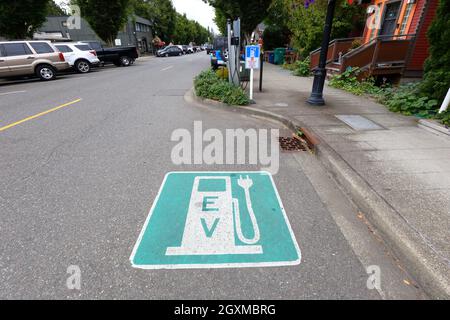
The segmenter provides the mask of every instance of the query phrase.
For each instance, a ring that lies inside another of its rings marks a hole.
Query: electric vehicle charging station
[[[174,172],[166,175],[159,193],[155,200],[130,258],[133,267],[143,269],[177,269],[290,266],[300,264],[301,253],[271,175],[265,172]]]

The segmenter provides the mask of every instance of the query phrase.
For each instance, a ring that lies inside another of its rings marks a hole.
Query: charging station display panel
[[[152,207],[130,258],[133,267],[144,269],[230,268],[235,267],[264,267],[298,265],[301,260],[301,253],[280,198],[271,175],[265,172],[175,172],[167,174]]]

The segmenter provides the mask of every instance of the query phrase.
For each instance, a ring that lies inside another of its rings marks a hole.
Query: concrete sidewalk
[[[418,127],[418,119],[389,112],[385,107],[364,97],[359,97],[343,91],[327,87],[325,91],[326,107],[312,107],[305,102],[309,96],[312,86],[312,78],[295,77],[289,72],[277,66],[266,64],[264,71],[264,89],[262,93],[257,91],[258,79],[255,83],[255,104],[247,108],[265,113],[293,126],[307,128],[320,140],[317,150],[318,157],[383,236],[394,251],[407,266],[408,270],[433,297],[450,298],[450,136]],[[362,116],[352,126],[339,119],[341,115]]]

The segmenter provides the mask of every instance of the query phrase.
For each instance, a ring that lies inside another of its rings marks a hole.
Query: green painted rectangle
[[[265,172],[174,172],[167,174],[146,221],[130,258],[133,267],[144,269],[222,268],[237,267],[287,266],[300,264],[301,253],[271,175]]]

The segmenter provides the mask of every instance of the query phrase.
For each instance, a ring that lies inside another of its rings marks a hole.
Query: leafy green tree
[[[284,47],[290,43],[290,34],[289,30],[275,25],[269,25],[265,30],[263,34],[264,45],[264,49],[267,50],[272,50],[276,48],[283,47]]]
[[[220,10],[216,9],[215,12],[215,16],[214,21],[216,24],[219,30],[219,31],[222,35],[226,35],[227,33],[227,18],[225,14]]]
[[[278,9],[280,5],[286,9],[282,13],[287,22],[287,26],[291,32],[293,44],[302,54],[306,56],[312,51],[320,47],[323,35],[323,30],[326,13],[327,4],[328,0],[317,0],[306,9],[302,3],[297,0],[273,0],[278,3]],[[365,16],[363,7],[355,3],[351,5],[345,0],[338,0],[333,24],[332,39],[348,37],[349,33],[354,30],[363,30]]]
[[[38,29],[46,20],[49,0],[0,0],[0,35],[10,39],[24,39],[32,36],[36,29]]]
[[[122,29],[127,22],[130,14],[130,0],[73,0],[80,8],[82,17],[87,20],[92,28],[102,40],[109,44],[113,44],[114,40],[117,36],[118,32]]]
[[[175,30],[175,27],[177,15],[176,11],[172,4],[171,0],[131,0],[131,6],[135,14],[152,21],[154,34],[166,42],[170,42],[172,36]]]
[[[268,10],[273,0],[203,0],[220,12],[218,13],[222,25],[223,23],[223,18],[230,19],[241,18],[241,28],[245,37],[249,38],[251,34],[260,23],[265,19],[268,13]],[[223,32],[223,24],[220,30]]]
[[[283,1],[273,1],[271,5],[268,10],[268,14],[264,22],[267,27],[266,28],[263,35],[264,43],[264,50],[271,50],[278,47],[283,47],[290,43],[292,33],[288,25],[288,20],[289,12],[285,5]]]
[[[194,43],[198,45],[202,44],[207,42],[209,37],[209,33],[207,29],[202,26],[197,22],[193,20],[188,19],[186,15],[177,13],[176,18],[175,28],[173,36],[171,40],[173,43],[180,44],[185,44]]]
[[[176,16],[175,26],[173,35],[171,40],[175,43],[180,44],[187,44],[190,42],[189,35],[189,29],[188,25],[189,21],[186,16],[184,13],[184,15],[177,13]]]
[[[52,16],[61,16],[66,15],[66,13],[59,5],[54,2],[54,0],[49,0],[48,3],[47,15]]]
[[[440,0],[435,20],[433,22],[428,31],[428,37],[430,45],[430,55],[425,64],[425,73],[421,88],[422,93],[430,98],[437,99],[440,105],[444,99],[450,85],[450,4],[450,0]]]

